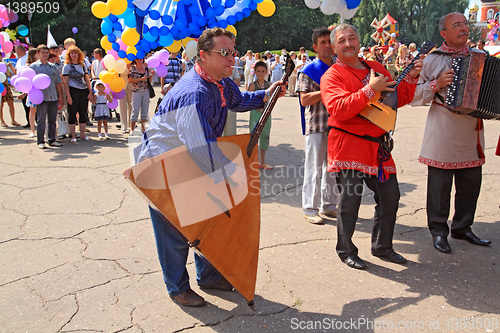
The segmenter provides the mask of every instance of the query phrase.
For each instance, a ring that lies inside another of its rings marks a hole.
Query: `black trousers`
[[[462,234],[471,230],[471,226],[473,222],[482,181],[482,166],[477,167],[460,169],[441,169],[428,166],[427,201],[427,210],[428,226],[433,237],[436,236],[448,236],[449,232],[449,227],[447,223],[450,212],[450,204],[453,179],[455,180],[455,213],[452,220],[451,231],[454,234]]]
[[[29,120],[30,106],[29,108],[26,104],[27,98],[27,94],[21,101],[24,109],[25,111],[26,118],[28,126],[30,124]]]
[[[343,260],[349,256],[358,254],[358,250],[352,241],[352,237],[354,233],[362,197],[363,187],[364,182],[369,189],[373,191],[376,204],[372,234],[372,254],[381,255],[385,254],[393,249],[392,242],[400,194],[397,178],[395,174],[391,174],[388,180],[383,183],[378,181],[377,176],[372,176],[356,170],[343,170],[340,172],[336,173],[337,184],[340,195],[339,202],[339,211],[337,219],[337,226],[338,240],[336,250],[339,257]]]

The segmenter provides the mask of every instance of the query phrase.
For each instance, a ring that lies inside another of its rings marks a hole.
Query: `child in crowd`
[[[111,120],[111,115],[110,110],[106,102],[112,102],[112,97],[104,91],[105,87],[102,81],[97,80],[95,85],[95,89],[97,89],[97,93],[95,96],[94,103],[96,106],[95,113],[94,117],[98,122],[97,130],[98,128],[98,140],[103,140],[101,132],[101,126],[104,125],[104,139],[111,139],[108,135],[108,120]]]
[[[270,82],[265,80],[265,78],[268,74],[268,68],[266,63],[262,61],[259,61],[255,63],[254,69],[256,80],[249,85],[248,91],[252,91],[265,90],[271,86]],[[259,168],[269,170],[274,169],[273,167],[265,163],[265,158],[266,152],[269,146],[269,141],[271,125],[271,118],[268,119],[264,127],[259,141],[260,157],[260,164]],[[250,110],[250,116],[249,127],[251,132],[252,132],[261,116],[263,110]]]

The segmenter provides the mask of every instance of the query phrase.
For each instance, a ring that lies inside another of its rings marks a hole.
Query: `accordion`
[[[449,85],[446,97],[445,106],[453,112],[472,116],[477,118],[490,119],[500,117],[500,58],[486,56],[485,52],[471,50],[468,56],[453,56],[451,68],[454,72],[453,84]]]

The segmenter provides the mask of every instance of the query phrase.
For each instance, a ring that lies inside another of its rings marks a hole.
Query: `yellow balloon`
[[[178,52],[180,49],[182,45],[181,41],[179,40],[175,40],[171,45],[167,47],[167,50],[171,52]]]
[[[104,50],[110,50],[112,47],[112,45],[109,41],[107,37],[108,36],[103,36],[101,39],[100,44]]]
[[[124,89],[125,85],[125,82],[123,78],[117,77],[110,82],[110,89],[115,92],[118,92]]]
[[[185,37],[187,38],[182,39],[181,43],[184,48],[190,41],[196,41],[196,39],[189,37]]]
[[[112,76],[112,80],[110,81],[112,81],[117,78],[119,77],[118,73],[114,71],[111,72]]]
[[[261,15],[265,17],[269,17],[273,15],[276,9],[276,7],[273,1],[271,0],[265,0],[263,1],[257,5],[257,10]]]
[[[110,12],[106,4],[107,3],[105,3],[101,1],[96,1],[92,6],[91,8],[92,14],[98,18],[102,18],[101,19],[106,17],[109,16]]]
[[[105,83],[110,83],[112,81],[113,77],[112,73],[108,72],[107,72],[103,74],[101,80]]]
[[[123,14],[126,10],[128,5],[127,2],[127,0],[108,0],[107,5],[108,8],[111,13],[115,15],[119,15]]]
[[[99,75],[99,78],[102,82],[102,76],[109,71],[103,70],[102,70]]]
[[[236,37],[237,35],[237,31],[233,25],[228,25],[226,29],[227,30],[231,32]]]
[[[127,49],[127,54],[130,53],[135,55],[137,53],[137,49],[133,46],[128,46]]]
[[[137,44],[138,43],[140,39],[140,35],[138,33],[135,28],[127,28],[122,34],[121,38],[124,43],[129,46],[133,46]]]

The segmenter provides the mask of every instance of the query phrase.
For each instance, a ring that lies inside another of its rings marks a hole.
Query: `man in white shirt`
[[[15,46],[15,52],[17,57],[17,61],[15,67],[16,73],[18,72],[21,67],[26,65],[27,55],[26,51],[23,45],[19,44]],[[22,104],[24,108],[26,116],[27,122],[27,124],[23,127],[27,129],[30,125],[29,124],[29,108],[26,104],[27,94],[22,100]]]
[[[94,49],[94,54],[95,60],[93,60],[91,67],[91,80],[94,81],[98,79],[99,79],[99,73],[105,69],[104,65],[102,61],[103,57],[103,50],[99,48]]]

